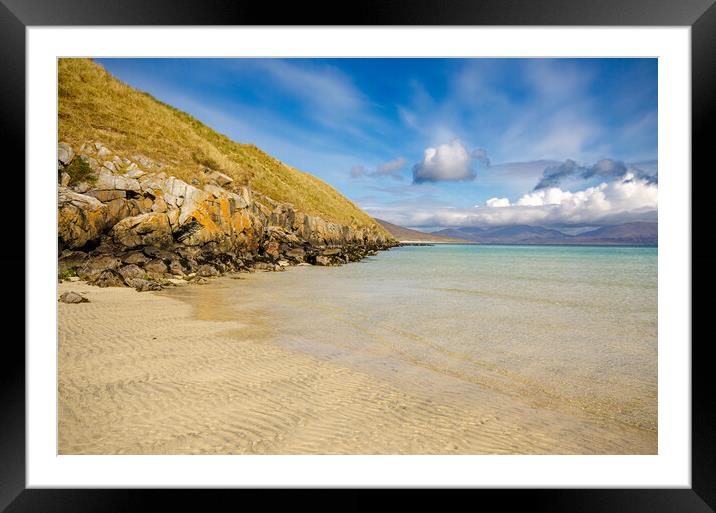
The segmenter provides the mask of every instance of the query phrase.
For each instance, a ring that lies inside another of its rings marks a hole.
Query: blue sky
[[[657,181],[657,59],[96,59],[117,78],[184,111],[239,142],[253,143],[286,163],[324,179],[372,215],[410,226],[430,228],[445,226],[511,224],[515,221],[552,226],[613,223],[635,220],[655,220]]]

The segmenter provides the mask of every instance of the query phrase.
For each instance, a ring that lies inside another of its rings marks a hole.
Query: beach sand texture
[[[209,285],[188,287],[157,293],[138,293],[132,289],[92,287],[83,283],[59,283],[59,294],[71,290],[85,294],[91,303],[59,305],[58,449],[60,454],[491,454],[654,453],[656,446],[656,433],[606,423],[598,419],[535,408],[509,395],[474,386],[469,401],[432,393],[430,387],[401,387],[390,381],[332,361],[288,349],[272,342],[261,322],[234,320],[230,309],[221,310],[222,287],[238,286],[245,282],[224,279]],[[246,279],[260,282],[266,274],[258,273]]]

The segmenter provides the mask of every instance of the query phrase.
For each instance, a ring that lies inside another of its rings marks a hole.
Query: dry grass
[[[291,203],[299,210],[338,223],[355,227],[372,226],[375,230],[387,234],[379,224],[330,186],[310,174],[295,169],[268,155],[253,145],[236,143],[187,114],[157,100],[150,95],[136,90],[114,78],[103,67],[88,59],[60,59],[58,65],[59,125],[59,140],[68,142],[77,150],[84,142],[101,141],[121,156],[129,158],[139,153],[168,165],[167,172],[187,181],[195,178],[202,180],[204,166],[220,171],[232,177],[239,184],[248,185],[253,189],[277,201]]]

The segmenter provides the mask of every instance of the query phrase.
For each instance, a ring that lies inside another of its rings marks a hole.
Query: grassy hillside
[[[472,243],[472,241],[465,239],[442,236],[410,229],[397,225],[388,222],[380,219],[376,219],[391,235],[391,236],[399,241],[424,242],[447,243]]]
[[[191,116],[157,100],[150,95],[136,90],[117,80],[98,64],[88,59],[60,59],[58,67],[59,123],[59,140],[68,142],[76,149],[86,142],[101,141],[118,154],[128,158],[139,153],[168,165],[167,172],[189,182],[193,177],[203,181],[202,167],[206,166],[232,176],[237,183],[245,185],[277,201],[291,203],[299,210],[338,223],[351,226],[376,226],[378,231],[384,231],[381,226],[333,188],[310,174],[295,169],[268,155],[253,145],[237,143],[213,130]]]

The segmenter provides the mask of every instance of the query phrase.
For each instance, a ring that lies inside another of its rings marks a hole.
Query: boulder
[[[264,253],[273,259],[278,259],[280,254],[279,251],[279,244],[274,241],[269,241],[264,247]]]
[[[105,271],[112,271],[118,269],[122,262],[116,257],[109,255],[102,255],[93,257],[87,259],[82,266],[78,268],[77,273],[80,278],[87,279],[88,281]]]
[[[196,271],[197,276],[202,277],[211,277],[220,275],[219,271],[213,266],[208,264],[200,265]]]
[[[321,255],[320,255],[315,258],[315,264],[321,266],[327,266],[331,265],[331,261],[328,257]]]
[[[180,261],[180,260],[175,258],[170,262],[169,267],[169,271],[172,275],[179,276],[184,276],[185,272],[185,270]]]
[[[151,273],[160,274],[168,273],[168,269],[165,263],[160,259],[154,259],[144,264],[144,270]]]
[[[83,246],[88,242],[97,238],[107,226],[108,218],[108,209],[100,201],[93,197],[77,193],[68,188],[60,186],[58,190],[58,237],[68,248],[78,248]]]
[[[158,283],[154,281],[145,279],[137,278],[129,280],[128,285],[134,288],[139,292],[152,291],[162,290],[162,286]]]
[[[86,262],[89,257],[87,253],[79,251],[64,250],[60,254],[58,260],[58,270],[60,274],[70,269],[76,269],[82,266]]]
[[[143,249],[144,254],[148,256],[148,257],[160,259],[167,263],[171,261],[176,258],[175,254],[169,251],[153,246],[148,246]]]
[[[171,227],[168,216],[163,213],[147,213],[139,215],[125,218],[115,224],[111,231],[114,241],[130,248],[145,245],[161,245],[173,243]]]
[[[305,258],[305,250],[302,248],[293,248],[288,250],[284,253],[286,257],[296,261],[303,261]]]
[[[132,179],[136,179],[140,178],[146,174],[145,172],[137,168],[136,169],[136,164],[132,163],[129,166],[128,171],[124,173],[124,177]]]
[[[113,174],[106,166],[114,164],[110,162],[105,162],[104,164],[105,168],[100,169],[94,188],[101,190],[119,190],[136,192],[140,192],[142,189],[140,183],[137,179],[129,178]]]
[[[134,264],[141,265],[151,260],[140,251],[133,251],[128,253],[122,257],[122,261],[127,264]]]
[[[94,197],[100,201],[104,203],[117,199],[122,198],[126,198],[126,191],[122,190],[99,190],[93,189],[86,192],[86,196],[87,195]]]
[[[129,284],[131,280],[138,279],[142,279],[146,276],[146,272],[138,266],[134,264],[130,264],[123,267],[119,268],[118,272],[122,277],[127,284]]]
[[[160,213],[167,212],[167,207],[168,209],[166,202],[160,197],[159,197],[154,200],[151,209],[154,212],[158,212]]]
[[[58,161],[64,165],[69,165],[73,158],[74,152],[72,148],[69,144],[62,142],[58,143],[58,152],[57,150],[58,157]]]
[[[171,278],[170,278],[166,280],[167,282],[174,286],[184,286],[189,284],[189,282],[183,279]]]
[[[91,276],[86,280],[90,284],[101,287],[124,287],[125,283],[121,275],[115,270],[107,269],[97,274]]]
[[[62,294],[59,299],[60,302],[73,304],[90,302],[89,300],[77,293],[72,291],[69,291]]]
[[[207,174],[207,178],[215,183],[220,186],[223,187],[233,182],[233,178],[227,175],[217,171],[213,171]]]

